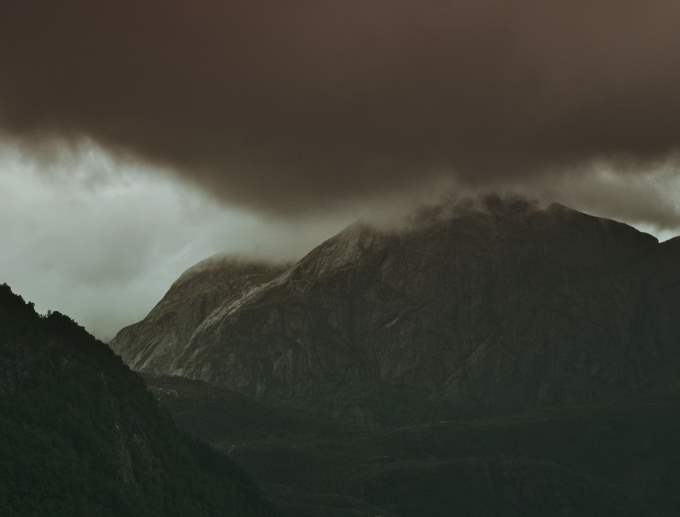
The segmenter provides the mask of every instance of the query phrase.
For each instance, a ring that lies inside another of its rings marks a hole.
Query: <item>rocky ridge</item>
[[[285,270],[285,266],[280,266],[245,259],[238,257],[215,256],[201,262],[185,271],[143,321],[125,328],[115,337],[111,344],[112,348],[134,369],[151,373],[165,373],[171,369],[176,369],[173,364],[179,352],[187,347],[195,330],[212,312],[223,305],[239,299],[245,294]]]
[[[193,276],[194,282],[215,287],[214,303],[202,306],[175,287],[142,323],[122,331],[111,344],[135,369],[147,372],[185,376],[274,401],[306,407],[322,407],[342,417],[367,424],[411,417],[409,410],[426,410],[428,403],[454,411],[482,411],[598,401],[669,389],[675,385],[679,362],[677,307],[672,301],[679,292],[676,265],[680,259],[680,247],[674,242],[663,243],[624,224],[587,215],[559,205],[541,208],[525,201],[490,197],[477,205],[421,211],[406,230],[386,231],[358,223],[323,243],[289,269],[271,269],[255,278],[237,269],[214,269],[214,277]],[[171,338],[177,314],[184,318],[183,339]],[[221,290],[223,281],[242,283],[248,288]]]

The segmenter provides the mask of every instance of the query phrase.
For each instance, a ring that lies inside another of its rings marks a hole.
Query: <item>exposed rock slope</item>
[[[168,292],[143,321],[125,328],[114,339],[109,345],[134,369],[154,373],[164,373],[172,369],[174,360],[181,354],[188,345],[194,331],[211,312],[222,305],[238,299],[254,287],[267,281],[284,270],[284,266],[277,266],[237,258],[216,256],[201,262],[188,270],[173,284]]]
[[[481,207],[458,207],[450,213],[423,212],[407,231],[389,232],[358,224],[323,243],[285,273],[209,311],[180,352],[162,373],[178,374],[276,400],[286,400],[299,405],[330,406],[347,417],[362,421],[389,420],[394,412],[390,401],[397,396],[399,408],[425,406],[425,400],[436,401],[456,410],[510,408],[600,400],[667,388],[673,384],[679,363],[677,309],[670,293],[677,293],[678,246],[672,242],[660,246],[654,238],[623,224],[586,215],[556,204],[543,210],[523,201],[487,198]],[[144,350],[149,343],[165,343],[155,334],[131,344],[124,330],[113,343],[116,350]],[[142,361],[132,361],[134,368],[156,371]]]

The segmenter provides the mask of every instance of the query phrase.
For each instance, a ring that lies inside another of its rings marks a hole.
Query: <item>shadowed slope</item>
[[[264,517],[275,513],[257,489],[229,460],[177,430],[171,420],[146,390],[143,381],[133,373],[103,344],[97,341],[67,317],[57,313],[42,317],[3,284],[0,288],[0,457],[0,512],[3,516],[159,516],[221,516]]]

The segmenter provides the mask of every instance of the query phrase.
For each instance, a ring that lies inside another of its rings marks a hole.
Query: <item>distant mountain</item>
[[[134,369],[151,373],[165,373],[179,369],[174,363],[176,359],[188,346],[195,330],[211,312],[223,305],[239,299],[255,287],[265,283],[285,270],[285,266],[279,266],[231,257],[216,256],[200,262],[181,275],[163,298],[143,321],[122,330],[111,343],[112,348]]]
[[[168,414],[160,408],[139,377],[133,373],[102,343],[97,341],[68,318],[58,313],[41,316],[5,285],[0,285],[0,481],[0,513],[3,517],[90,516],[222,516],[263,517],[275,514],[259,491],[231,461],[176,429]]]
[[[237,390],[273,402],[320,409],[368,427],[421,419],[427,414],[509,411],[524,408],[610,400],[675,389],[680,371],[680,317],[678,271],[680,247],[677,242],[663,244],[625,224],[593,217],[556,204],[543,209],[523,200],[489,197],[476,204],[436,208],[419,213],[406,228],[392,232],[357,223],[327,241],[284,272],[275,268],[253,277],[247,266],[216,265],[204,283],[202,275],[185,274],[144,321],[120,332],[111,346],[139,371],[182,376]],[[199,303],[193,292],[205,293],[212,303]],[[200,288],[179,289],[193,280]]]
[[[146,320],[132,327],[140,338],[133,343],[124,329],[113,342],[113,348],[144,359],[130,364],[143,371],[153,393],[169,409],[179,426],[223,449],[256,480],[287,516],[435,517],[460,514],[471,516],[672,516],[680,511],[676,471],[680,465],[679,379],[680,375],[680,239],[663,243],[624,224],[583,214],[556,204],[544,209],[522,200],[489,197],[478,202],[423,210],[397,231],[357,223],[320,245],[297,263],[250,282],[240,269],[214,262],[213,277],[187,276],[199,285],[188,292],[218,291],[223,300],[205,309],[174,287]],[[154,324],[166,313],[185,322],[181,347],[172,344]],[[247,283],[247,288],[221,291],[221,282]]]

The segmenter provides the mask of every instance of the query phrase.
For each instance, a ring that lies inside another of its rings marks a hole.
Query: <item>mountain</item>
[[[222,305],[237,300],[257,286],[266,282],[283,271],[285,267],[245,260],[240,258],[217,256],[200,262],[181,275],[163,298],[143,321],[122,330],[111,343],[112,348],[134,369],[152,373],[166,373],[177,369],[173,362],[188,346],[194,331],[209,314]]]
[[[0,480],[0,516],[78,516],[223,516],[262,517],[274,515],[273,509],[239,467],[220,454],[178,430],[169,416],[146,389],[143,381],[102,343],[97,341],[70,319],[58,313],[40,316],[5,284],[0,289]]]
[[[523,200],[488,197],[475,204],[438,207],[418,213],[404,229],[389,231],[358,223],[325,242],[284,272],[274,269],[255,281],[240,269],[223,268],[214,274],[222,280],[204,284],[221,302],[203,307],[174,287],[144,321],[120,332],[111,345],[139,371],[185,376],[249,394],[274,403],[321,410],[364,426],[389,425],[436,415],[507,411],[545,406],[604,401],[673,389],[680,364],[678,310],[673,298],[678,291],[677,270],[680,248],[676,241],[660,245],[655,238],[622,223],[587,215],[557,204],[543,209]],[[159,322],[182,318],[181,341]],[[245,283],[246,289],[222,289],[221,282]]]
[[[397,230],[357,223],[318,246],[296,264],[282,268],[204,310],[182,294],[173,305],[163,304],[133,329],[148,328],[148,336],[133,344],[124,329],[112,344],[115,350],[144,350],[148,357],[165,355],[164,339],[151,323],[165,313],[190,314],[182,346],[172,346],[163,369],[137,364],[151,390],[182,428],[222,449],[255,480],[286,516],[436,517],[459,514],[474,517],[616,516],[665,517],[680,513],[678,470],[680,466],[680,349],[680,308],[680,238],[664,243],[627,225],[555,205],[543,208],[522,200],[490,197],[476,202],[421,210]],[[225,266],[215,277],[239,283],[239,271]],[[217,280],[203,284],[209,292]]]
[[[646,351],[647,355],[642,359],[648,362],[656,360],[655,366],[661,363],[658,374],[661,378],[673,378],[675,386],[680,385],[680,368],[676,358],[680,352],[680,306],[678,302],[680,298],[680,238],[676,238],[659,245],[654,258],[644,273],[646,277],[645,290],[640,305],[640,310],[644,314],[640,334],[637,339],[645,343],[647,347]]]

